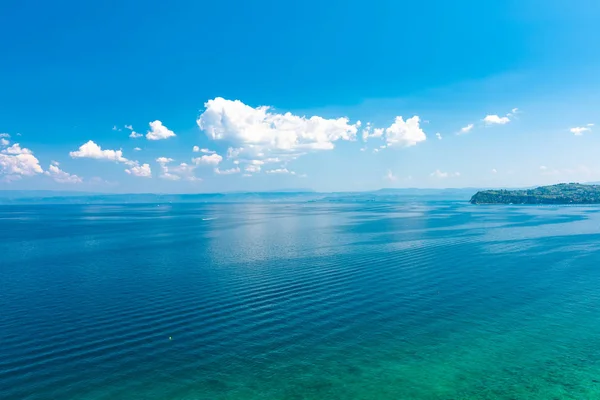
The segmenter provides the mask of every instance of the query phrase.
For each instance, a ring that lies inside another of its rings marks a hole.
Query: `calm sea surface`
[[[600,207],[560,207],[474,206],[456,202],[426,202],[401,204],[225,204],[0,206],[0,400],[46,399],[162,399],[600,399]]]

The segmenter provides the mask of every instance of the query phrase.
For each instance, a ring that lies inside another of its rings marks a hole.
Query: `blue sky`
[[[600,39],[600,4],[594,1],[523,0],[481,1],[349,1],[260,2],[124,1],[114,3],[62,1],[52,2],[7,1],[0,17],[0,133],[0,189],[76,190],[103,192],[170,192],[175,193],[308,188],[324,191],[377,189],[383,187],[470,187],[523,186],[570,181],[600,181],[600,117],[600,52],[595,50]]]

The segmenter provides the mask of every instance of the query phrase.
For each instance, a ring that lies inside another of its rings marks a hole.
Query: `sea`
[[[583,206],[474,206],[465,201],[410,201],[386,202],[282,202],[143,204],[20,204],[0,206],[0,400],[229,399],[600,399],[600,208]]]

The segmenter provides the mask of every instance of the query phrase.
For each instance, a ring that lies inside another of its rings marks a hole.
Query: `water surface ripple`
[[[456,202],[414,202],[408,203],[298,204],[45,205],[0,207],[0,398],[5,400],[46,399],[493,399],[600,399],[600,214],[595,207],[562,207],[474,206]]]

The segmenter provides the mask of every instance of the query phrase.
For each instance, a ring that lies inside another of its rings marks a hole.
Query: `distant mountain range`
[[[482,200],[498,193],[508,193],[505,189],[488,190],[480,188],[452,188],[442,189],[420,188],[385,188],[374,191],[356,192],[316,192],[310,189],[284,189],[276,191],[252,192],[236,192],[189,194],[159,194],[153,193],[131,194],[112,194],[66,191],[34,190],[30,191],[16,190],[8,190],[0,191],[0,204],[87,204],[148,203],[160,204],[169,203],[214,203],[237,202],[331,202],[335,203],[346,202],[400,202],[430,200],[469,201],[475,198],[477,203],[489,202]],[[521,193],[534,188],[524,188],[517,191]],[[475,197],[473,193],[477,193],[480,197]],[[508,192],[516,192],[514,189]]]
[[[191,202],[343,202],[370,201],[402,201],[428,198],[454,200],[468,200],[477,189],[384,189],[367,192],[343,192],[321,193],[304,189],[295,190],[291,189],[268,192],[238,192],[191,194],[107,194],[78,192],[46,191],[0,191],[0,204],[75,204],[130,203],[168,203]]]

